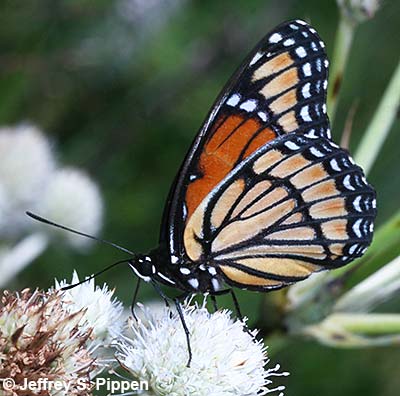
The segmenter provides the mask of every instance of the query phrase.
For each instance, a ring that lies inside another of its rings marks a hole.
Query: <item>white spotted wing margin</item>
[[[228,284],[254,290],[263,290],[279,288],[306,278],[313,272],[340,267],[363,255],[372,239],[376,208],[375,191],[367,182],[360,167],[356,166],[347,152],[325,137],[318,137],[312,133],[301,135],[290,134],[278,138],[263,147],[235,168],[204,200],[190,219],[185,229],[184,240],[187,255],[195,262],[204,261],[215,267]]]

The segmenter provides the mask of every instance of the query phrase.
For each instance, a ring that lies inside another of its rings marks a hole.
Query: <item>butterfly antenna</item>
[[[112,246],[115,248],[120,250],[133,256],[134,256],[134,253],[129,250],[114,243],[109,241],[98,238],[93,236],[73,229],[57,223],[51,221],[35,214],[31,212],[27,211],[26,214],[33,219],[43,223],[49,225],[74,233],[78,235],[83,236],[96,241],[99,242]]]
[[[131,260],[121,260],[112,264],[100,271],[88,277],[84,280],[74,284],[63,287],[60,289],[64,291],[69,290],[75,287],[87,282],[101,274],[120,264],[125,263],[127,263]]]

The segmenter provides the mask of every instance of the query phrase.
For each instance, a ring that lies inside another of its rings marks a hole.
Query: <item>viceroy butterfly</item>
[[[371,242],[376,208],[375,192],[365,179],[362,169],[355,164],[348,152],[332,142],[326,110],[328,63],[323,43],[314,28],[300,19],[281,24],[262,39],[229,81],[216,101],[187,154],[171,188],[164,212],[158,248],[145,255],[135,254],[129,261],[130,266],[141,279],[152,283],[161,292],[159,284],[175,287],[188,294],[202,293],[219,294],[234,287],[260,291],[267,291],[284,287],[306,278],[314,272],[341,267],[363,254]]]
[[[364,253],[371,241],[376,210],[375,192],[347,152],[331,141],[326,105],[328,62],[324,49],[324,44],[314,29],[301,19],[281,24],[258,44],[224,88],[195,139],[180,169],[171,189],[164,213],[159,247],[148,255],[138,258],[137,274],[189,292],[219,292],[225,285],[261,291],[280,288],[306,278],[313,272],[343,266]]]

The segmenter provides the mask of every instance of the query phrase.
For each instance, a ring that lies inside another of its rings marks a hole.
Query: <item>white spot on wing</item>
[[[354,199],[353,204],[353,205],[356,210],[356,211],[361,212],[362,212],[362,210],[360,206],[360,202],[362,197],[360,196],[358,196]]]
[[[285,40],[283,44],[285,45],[283,46],[290,46],[294,44],[295,42],[295,40],[291,38],[286,40]]]
[[[285,146],[291,150],[296,150],[300,148],[297,144],[291,141],[288,141],[284,143]]]
[[[269,39],[269,42],[272,43],[277,43],[282,40],[282,35],[278,33],[274,33]]]
[[[306,83],[302,88],[302,94],[304,98],[309,98],[311,96],[310,89],[311,85],[310,83]]]
[[[330,162],[330,164],[333,170],[340,172],[341,170],[341,169],[338,164],[336,160],[337,159],[332,159]]]
[[[238,94],[234,94],[227,100],[226,104],[230,106],[234,106],[233,107],[237,105],[238,104],[240,100],[240,96]]]
[[[354,224],[352,228],[353,228],[354,233],[360,238],[362,237],[362,233],[360,229],[360,224],[361,226],[362,219],[358,219]]]
[[[256,109],[257,105],[257,101],[253,99],[251,99],[244,102],[240,105],[240,108],[248,112],[250,112]]]
[[[172,257],[171,255],[171,263],[174,264],[178,263],[179,259],[177,256],[173,255]]]
[[[349,253],[352,255],[356,250],[358,246],[359,245],[356,244],[352,245],[349,249]]]
[[[305,63],[302,68],[303,70],[304,75],[307,76],[311,76],[311,67],[310,63]]]
[[[320,157],[318,158],[324,157],[324,154],[320,151],[314,147],[311,147],[310,150],[311,154],[315,156],[316,157]]]
[[[350,175],[346,175],[344,179],[343,180],[343,184],[346,189],[353,191],[356,189],[351,185],[350,180]]]
[[[328,85],[328,81],[326,80],[324,80],[323,85],[323,89],[326,90]]]
[[[263,55],[263,53],[259,52],[258,51],[252,59],[250,63],[250,65],[252,65],[256,63]]]
[[[307,54],[306,49],[305,51],[304,47],[301,46],[295,49],[297,50],[295,50],[296,54],[301,58],[304,58]]]
[[[313,139],[319,138],[319,136],[317,135],[315,130],[313,129],[311,130],[305,134],[305,136]]]
[[[301,108],[300,114],[304,121],[312,121],[312,117],[311,119],[309,112],[309,107],[308,105]]]
[[[304,21],[300,19],[297,19],[296,22],[302,25],[306,25],[308,24]]]
[[[212,275],[216,275],[216,273],[217,273],[215,268],[213,267],[208,267],[208,272]]]
[[[267,121],[267,114],[265,112],[261,112],[261,111],[257,113],[261,120],[265,122]]]

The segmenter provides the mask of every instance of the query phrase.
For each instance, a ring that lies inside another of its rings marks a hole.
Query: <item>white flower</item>
[[[98,233],[102,224],[103,204],[99,190],[95,183],[85,174],[81,171],[71,168],[64,168],[54,173],[44,193],[40,208],[40,215],[54,221],[93,235]],[[91,240],[58,229],[58,234],[64,238],[74,246],[77,247],[85,246]],[[49,226],[43,226],[42,229],[50,232]],[[57,231],[53,228],[51,228],[51,234]]]
[[[75,311],[86,310],[79,325],[92,329],[91,339],[94,346],[102,345],[109,346],[114,338],[120,333],[123,326],[123,310],[122,303],[113,297],[114,290],[109,290],[105,283],[102,288],[94,285],[94,279],[93,279],[64,292],[61,297],[63,302],[66,303],[66,310]],[[75,270],[70,284],[65,280],[59,282],[55,280],[55,288],[59,289],[68,285],[78,283],[80,280]]]
[[[0,236],[13,237],[19,234],[32,224],[25,215],[25,210],[34,210],[39,197],[50,179],[55,166],[55,162],[47,139],[37,128],[31,125],[21,125],[16,127],[6,127],[0,128]]]
[[[178,314],[167,307],[155,314],[143,308],[145,320],[131,320],[128,327],[133,333],[132,337],[122,336],[117,343],[117,357],[122,366],[136,379],[148,381],[152,395],[199,396],[205,395],[222,396],[238,395],[242,396],[261,395],[274,391],[281,391],[285,387],[268,388],[271,383],[270,377],[288,373],[278,373],[279,366],[272,369],[263,368],[268,362],[265,346],[255,339],[255,330],[251,335],[245,331],[243,323],[232,319],[229,311],[225,310],[210,314],[205,307],[183,305],[184,318],[190,332],[190,341],[193,357],[190,367],[187,367],[188,353],[185,334]]]

